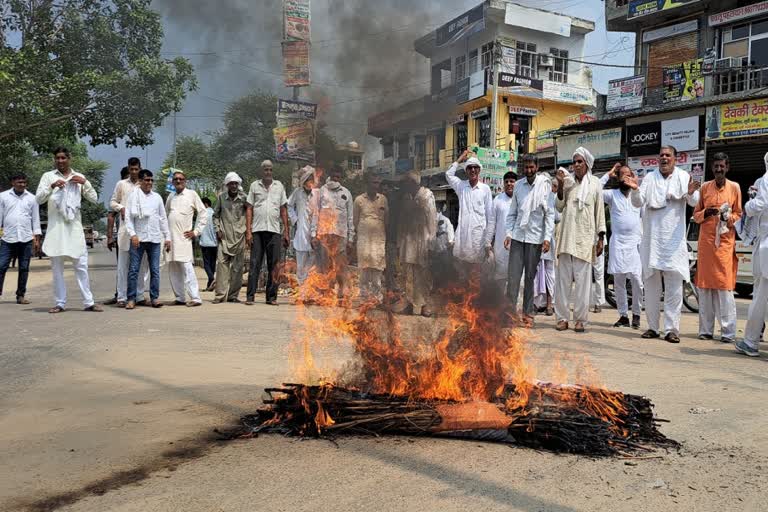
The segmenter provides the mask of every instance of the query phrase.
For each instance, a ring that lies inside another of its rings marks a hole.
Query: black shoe
[[[612,326],[615,327],[629,327],[630,325],[629,318],[625,316],[621,316],[617,322]]]
[[[698,337],[699,340],[713,340],[713,336],[712,335],[704,334],[700,334]]]
[[[639,329],[640,327],[640,316],[638,315],[633,315],[632,320],[631,327],[634,329]]]
[[[680,343],[680,338],[675,334],[671,332],[665,336],[665,340],[669,343],[673,343],[676,344]]]
[[[641,336],[641,338],[648,339],[660,338],[660,334],[657,332],[650,329],[646,330]]]

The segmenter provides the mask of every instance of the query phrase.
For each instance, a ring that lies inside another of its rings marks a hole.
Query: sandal
[[[131,301],[130,301],[126,303],[125,308],[127,310],[134,310],[136,306],[135,302]]]
[[[162,308],[164,305],[161,301],[157,300],[151,302],[151,307],[154,308]]]
[[[580,333],[584,333],[585,332],[585,328],[583,323],[581,322],[576,322],[574,328],[574,332]]]
[[[103,312],[103,310],[100,305],[94,304],[85,308],[84,307],[84,311],[89,312]]]
[[[564,331],[568,329],[568,322],[566,321],[562,321],[562,320],[558,322],[556,328],[557,331]]]
[[[48,310],[50,311],[47,311],[51,314],[56,314],[64,312],[66,310],[62,307],[58,305]]]

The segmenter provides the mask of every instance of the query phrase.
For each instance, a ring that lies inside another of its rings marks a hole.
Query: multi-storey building
[[[632,32],[636,34],[635,70],[629,70],[626,79],[609,82],[607,97],[598,98],[598,109],[584,122],[566,128],[584,133],[559,137],[557,147],[561,162],[570,158],[569,150],[578,138],[595,140],[595,135],[610,130],[621,130],[620,143],[611,145],[596,143],[597,149],[606,166],[616,159],[613,154],[617,153],[642,173],[657,166],[655,159],[661,144],[671,144],[683,151],[681,165],[700,179],[710,179],[710,158],[718,151],[725,151],[731,159],[731,178],[739,182],[744,190],[765,172],[763,157],[768,151],[768,1],[720,0],[679,0],[675,1],[623,0],[605,0],[606,25],[609,31]]]
[[[485,162],[485,179],[497,191],[501,185],[501,177],[508,168],[515,168],[521,153],[537,152],[546,166],[554,167],[554,141],[548,132],[557,128],[570,116],[594,107],[595,95],[592,88],[590,70],[578,61],[583,55],[586,34],[594,30],[594,22],[542,10],[524,7],[505,0],[489,0],[458,16],[454,15],[451,21],[415,41],[415,50],[430,60],[430,93],[369,118],[369,134],[381,140],[384,159],[371,167],[384,174],[396,175],[414,169],[420,171],[438,199],[452,202],[452,192],[448,190],[443,173],[465,148],[478,146]],[[496,106],[496,126],[493,125],[493,68],[496,67],[499,85]]]

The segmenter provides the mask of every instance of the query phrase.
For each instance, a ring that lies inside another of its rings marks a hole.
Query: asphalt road
[[[110,308],[103,314],[83,313],[70,275],[71,311],[51,317],[51,291],[48,261],[34,261],[28,306],[18,306],[7,295],[0,298],[0,454],[0,510],[132,511],[375,510],[518,510],[522,511],[663,510],[768,510],[765,479],[768,474],[768,438],[766,402],[768,360],[740,357],[730,346],[695,340],[696,315],[684,313],[681,345],[639,339],[637,331],[611,329],[616,313],[612,309],[595,316],[588,334],[556,333],[546,317],[530,335],[534,353],[542,366],[559,354],[572,358],[589,357],[609,388],[650,396],[659,416],[671,420],[661,430],[683,444],[680,451],[662,452],[637,460],[584,458],[485,443],[422,438],[340,439],[335,443],[268,436],[228,443],[211,442],[213,429],[227,426],[259,405],[262,389],[290,377],[287,349],[296,313],[294,306],[211,305],[212,294],[205,294],[203,308],[138,309],[132,312]],[[98,248],[92,254],[92,282],[97,297],[109,298],[114,286],[113,256]],[[739,301],[741,329],[749,302]],[[6,289],[12,292],[16,274],[7,275]],[[433,320],[408,320],[428,329]],[[171,299],[165,275],[162,298]],[[346,356],[342,350],[333,356],[342,364]]]

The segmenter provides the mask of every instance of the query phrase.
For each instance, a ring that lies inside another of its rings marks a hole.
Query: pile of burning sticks
[[[666,421],[654,417],[652,403],[646,397],[575,386],[560,386],[541,383],[533,385],[523,406],[511,407],[516,391],[514,385],[508,384],[499,396],[488,402],[421,401],[406,397],[374,394],[327,385],[317,386],[290,384],[265,390],[269,397],[255,414],[243,417],[239,437],[255,436],[259,433],[278,433],[291,436],[332,438],[342,435],[388,435],[445,436],[511,443],[533,448],[598,456],[627,455],[660,447],[675,447],[678,443],[665,437],[658,429],[659,422]],[[594,404],[596,394],[619,402],[621,413],[611,421],[601,417]]]

